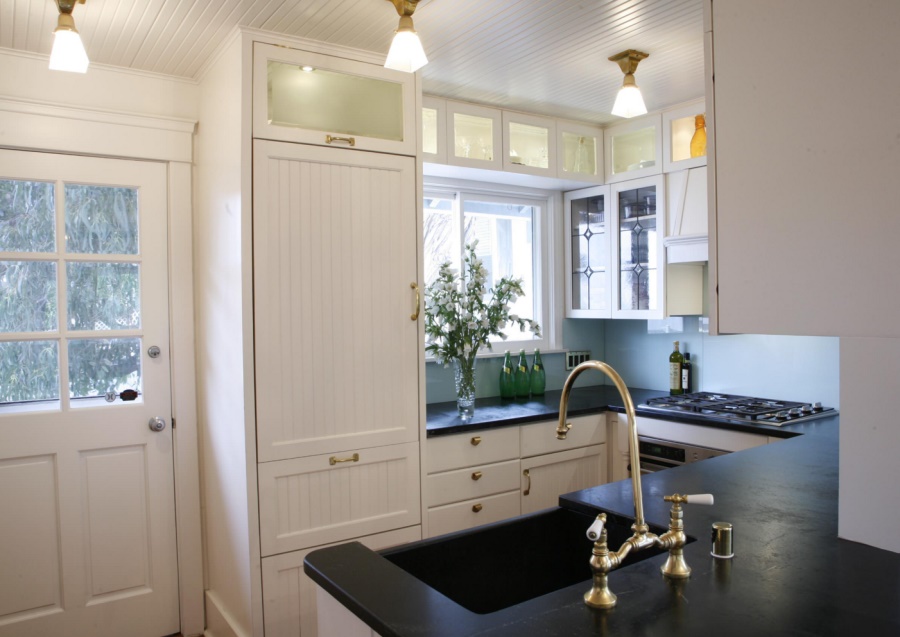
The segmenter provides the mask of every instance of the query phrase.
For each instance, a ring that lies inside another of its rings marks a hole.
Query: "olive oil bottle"
[[[669,382],[671,395],[680,395],[684,393],[682,386],[682,368],[684,360],[683,356],[679,350],[679,341],[674,341],[674,351],[670,354],[669,361]]]

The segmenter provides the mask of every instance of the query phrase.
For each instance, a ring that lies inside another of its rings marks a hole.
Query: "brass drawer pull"
[[[473,481],[475,481],[479,480],[482,476],[482,472],[480,471],[476,471],[472,473],[471,477]]]
[[[326,138],[326,143],[331,144],[337,142],[347,143],[350,147],[355,147],[355,138],[351,137],[345,137],[333,136],[327,133]]]
[[[527,478],[527,484],[525,489],[523,492],[523,496],[528,496],[530,493],[531,483],[530,470],[527,469],[523,471],[523,475]]]
[[[339,463],[348,462],[358,462],[360,458],[358,453],[354,453],[351,457],[345,458],[338,458],[335,456],[331,456],[329,459],[329,464],[333,466]]]
[[[419,317],[420,313],[420,293],[419,288],[416,282],[410,283],[410,288],[415,291],[415,310],[410,316],[411,321],[417,321]]]
[[[471,438],[471,445],[475,446],[479,445],[482,441],[482,438],[479,436],[475,436]]]
[[[479,503],[472,506],[472,510],[475,514],[479,512],[483,509],[483,505]]]

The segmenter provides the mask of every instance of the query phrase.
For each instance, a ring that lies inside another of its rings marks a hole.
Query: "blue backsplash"
[[[668,359],[674,340],[680,340],[682,352],[689,352],[694,366],[694,391],[713,391],[803,402],[819,401],[828,406],[839,407],[839,339],[834,337],[746,335],[711,336],[700,332],[698,317],[684,317],[682,333],[648,334],[646,320],[598,320],[568,319],[563,322],[564,345],[567,349],[590,350],[593,358],[605,361],[618,371],[629,386],[661,390],[668,390]],[[430,363],[426,366],[427,386],[427,403],[455,400],[452,370]],[[476,396],[485,397],[499,395],[498,381],[502,357],[478,359]],[[565,369],[563,354],[542,353],[547,373],[547,389],[560,389],[568,373]],[[603,376],[587,373],[578,378],[578,386],[604,383]]]

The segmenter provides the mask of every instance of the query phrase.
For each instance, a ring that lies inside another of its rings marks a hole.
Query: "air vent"
[[[578,365],[590,359],[591,355],[590,351],[568,351],[566,354],[566,370],[571,370]]]

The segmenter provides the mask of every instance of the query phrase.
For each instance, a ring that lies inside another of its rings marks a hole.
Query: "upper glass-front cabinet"
[[[253,100],[253,137],[412,155],[416,154],[415,76],[387,69],[374,64],[257,43],[254,47]]]
[[[614,217],[613,223],[614,273],[613,318],[663,319],[665,310],[665,277],[664,254],[665,204],[664,177],[660,175],[616,184],[611,187],[611,200]]]
[[[603,130],[582,124],[571,122],[557,121],[556,127],[557,133],[557,177],[565,179],[572,179],[589,182],[603,183],[604,178],[603,163]]]
[[[502,132],[501,110],[448,100],[446,118],[448,143],[447,152],[447,163],[454,165],[499,170],[503,169],[501,136]]]
[[[606,179],[609,183],[646,176],[660,174],[662,169],[661,118],[659,114],[631,120],[606,128],[604,136]]]
[[[513,112],[503,111],[502,115],[503,129],[503,171],[554,177],[556,176],[556,125],[553,119]]]
[[[565,218],[567,275],[566,280],[566,316],[572,318],[611,318],[611,224],[610,189],[607,185],[589,188],[565,193]]]
[[[670,172],[707,165],[706,147],[705,100],[698,100],[691,103],[663,113],[663,164],[664,172]]]
[[[423,95],[422,118],[422,146],[421,150],[423,161],[446,164],[447,160],[446,101],[442,99]]]

